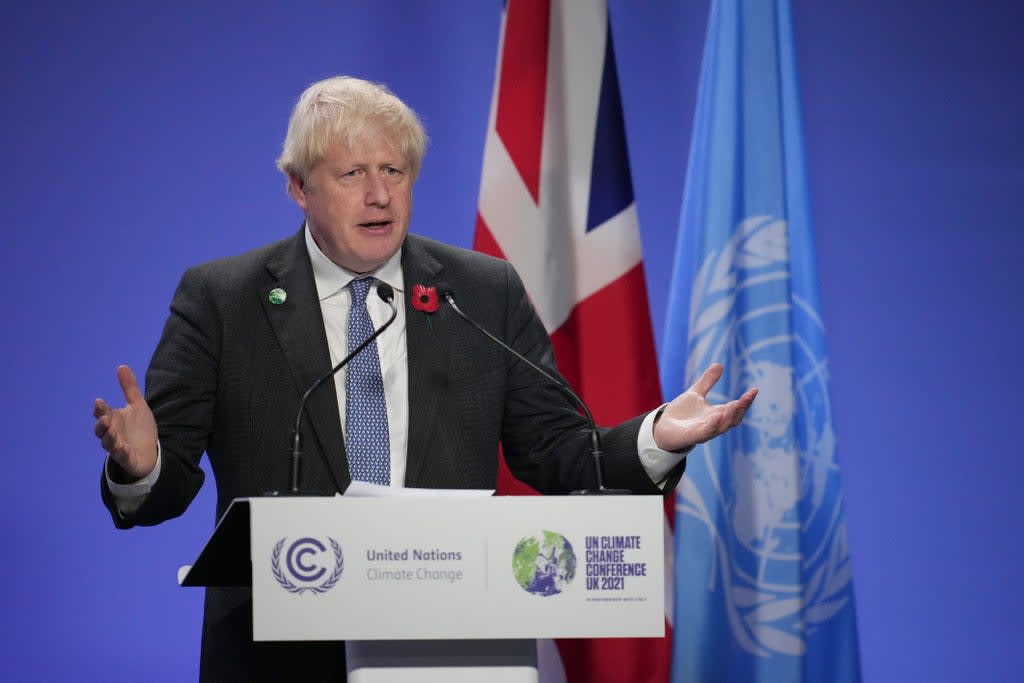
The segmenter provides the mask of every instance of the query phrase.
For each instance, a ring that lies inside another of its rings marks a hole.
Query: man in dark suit
[[[391,486],[443,488],[494,488],[499,441],[512,473],[546,494],[595,486],[586,423],[564,396],[548,381],[461,321],[448,306],[425,310],[410,296],[414,287],[454,292],[463,310],[516,350],[556,375],[550,343],[515,271],[506,262],[408,234],[412,190],[427,141],[416,115],[384,87],[352,78],[333,78],[313,85],[302,95],[292,116],[279,166],[288,178],[288,192],[304,212],[305,224],[296,235],[249,253],[196,266],[185,273],[172,302],[170,315],[148,371],[146,399],[127,366],[117,369],[127,405],[116,410],[97,398],[95,432],[109,455],[101,482],[102,496],[118,528],[155,524],[184,512],[203,482],[199,458],[207,452],[218,485],[218,517],[233,499],[286,488],[290,432],[301,394],[345,355],[354,332],[344,322],[357,305],[352,284],[370,276],[373,290],[385,283],[397,293],[398,318],[366,352],[378,363],[388,447],[377,467]],[[752,389],[735,401],[714,407],[704,397],[722,372],[715,365],[693,387],[658,411],[604,431],[608,483],[640,493],[669,493],[681,475],[686,450],[737,425],[756,394]],[[211,589],[207,592],[201,670],[203,680],[343,680],[344,651],[333,643],[252,643],[250,593],[244,589]],[[344,491],[353,477],[360,423],[352,422],[354,390],[340,378],[314,394],[307,405],[303,490],[328,495]],[[371,294],[365,305],[375,328],[380,326],[389,308]]]

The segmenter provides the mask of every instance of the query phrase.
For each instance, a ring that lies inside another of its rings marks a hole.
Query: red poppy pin
[[[412,290],[411,301],[412,307],[416,310],[429,314],[436,312],[439,307],[439,302],[436,287],[433,286],[427,287],[421,284],[415,284]],[[427,315],[428,326],[432,328],[431,316]]]
[[[412,290],[412,307],[417,310],[428,313],[434,313],[439,309],[439,304],[436,287],[427,287],[417,283]]]

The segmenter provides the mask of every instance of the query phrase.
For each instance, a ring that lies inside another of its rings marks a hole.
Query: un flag
[[[860,681],[854,598],[830,403],[824,326],[821,318],[806,183],[790,12],[787,0],[714,0],[711,8],[664,343],[661,383],[667,396],[679,393],[712,361],[726,367],[715,401],[724,401],[753,385],[761,391],[741,427],[691,452],[685,477],[676,493],[675,606],[672,680],[679,683]]]

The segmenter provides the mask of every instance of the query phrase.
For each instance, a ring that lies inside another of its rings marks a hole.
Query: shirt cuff
[[[649,477],[662,490],[671,471],[684,460],[690,449],[680,452],[665,451],[658,447],[653,436],[653,428],[655,419],[665,407],[661,406],[647,415],[641,424],[637,439],[637,449],[641,463]]]
[[[118,512],[125,517],[133,515],[145,500],[160,475],[162,461],[159,440],[157,444],[158,453],[155,467],[147,476],[136,482],[129,484],[120,484],[113,481],[109,471],[109,455],[104,468],[106,484],[111,494]]]

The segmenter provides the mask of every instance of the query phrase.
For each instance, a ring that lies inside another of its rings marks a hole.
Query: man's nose
[[[390,189],[387,184],[387,179],[381,175],[372,173],[367,175],[367,182],[365,202],[370,205],[386,206],[390,200]]]

